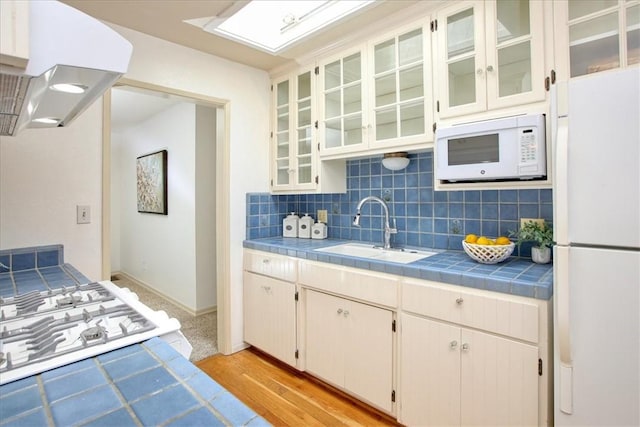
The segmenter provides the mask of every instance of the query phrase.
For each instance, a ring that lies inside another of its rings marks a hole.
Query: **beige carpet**
[[[138,295],[140,301],[154,310],[164,310],[169,316],[177,319],[181,325],[181,330],[193,348],[190,360],[194,362],[218,353],[217,342],[217,313],[212,313],[194,316],[166,299],[133,282],[122,275],[116,275],[112,277],[112,282],[120,287],[127,288]]]

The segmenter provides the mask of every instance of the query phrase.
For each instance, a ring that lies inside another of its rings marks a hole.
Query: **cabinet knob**
[[[341,308],[337,310],[337,314],[342,314],[343,312],[343,311]]]
[[[458,342],[455,340],[450,342],[450,348],[452,349],[456,349],[458,345]]]
[[[468,351],[469,349],[469,344],[467,343],[463,343],[461,347],[462,350],[464,351]]]
[[[487,66],[487,71],[489,72],[493,72],[494,70],[493,66],[492,65],[488,65],[490,66]]]
[[[476,72],[478,76],[482,76],[483,74],[483,70],[482,68],[478,68]]]
[[[271,261],[268,259],[264,259],[262,260],[263,264],[267,264]]]
[[[456,300],[456,304],[461,305],[462,305],[464,301],[463,298],[459,297],[461,298],[457,298]]]
[[[271,289],[271,287],[269,286],[262,286],[263,289],[268,293],[270,293]]]
[[[349,311],[347,310],[345,310],[344,313],[344,317],[347,317],[349,315]]]

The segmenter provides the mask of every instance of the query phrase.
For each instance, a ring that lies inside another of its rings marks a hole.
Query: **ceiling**
[[[111,94],[111,130],[116,133],[124,132],[127,128],[134,126],[171,107],[181,102],[189,102],[177,97],[155,92],[151,92],[137,89],[131,87],[119,86],[113,88]]]
[[[370,7],[344,22],[338,23],[304,41],[299,43],[277,56],[272,55],[216,35],[204,31],[183,21],[189,19],[217,16],[232,6],[236,2],[223,0],[63,0],[61,1],[100,20],[119,25],[181,45],[195,49],[253,67],[269,71],[286,64],[297,58],[326,46],[335,45],[353,36],[355,29],[361,30],[368,25],[384,22],[391,15],[419,2],[420,0],[378,0]],[[422,0],[423,5],[433,0]]]

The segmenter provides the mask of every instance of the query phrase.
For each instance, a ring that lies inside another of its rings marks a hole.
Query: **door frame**
[[[215,108],[223,111],[224,119],[218,122],[218,129],[216,133],[216,207],[220,206],[224,209],[216,209],[216,272],[217,316],[217,336],[218,350],[224,354],[229,354],[233,351],[231,347],[230,284],[230,261],[228,248],[230,247],[230,210],[229,206],[230,170],[230,101],[225,99],[217,98],[126,78],[121,78],[115,86],[126,86],[191,99],[195,103]],[[102,254],[101,271],[102,280],[110,280],[111,268],[111,142],[111,88],[103,95],[102,164],[102,211],[101,250]],[[220,132],[221,121],[224,127]]]

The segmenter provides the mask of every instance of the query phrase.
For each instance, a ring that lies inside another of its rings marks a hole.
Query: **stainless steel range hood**
[[[87,108],[121,77],[127,70],[132,51],[132,45],[107,25],[71,7],[57,1],[29,1],[29,59],[25,69],[0,64],[0,135],[14,135],[24,128],[46,128],[66,126]]]

